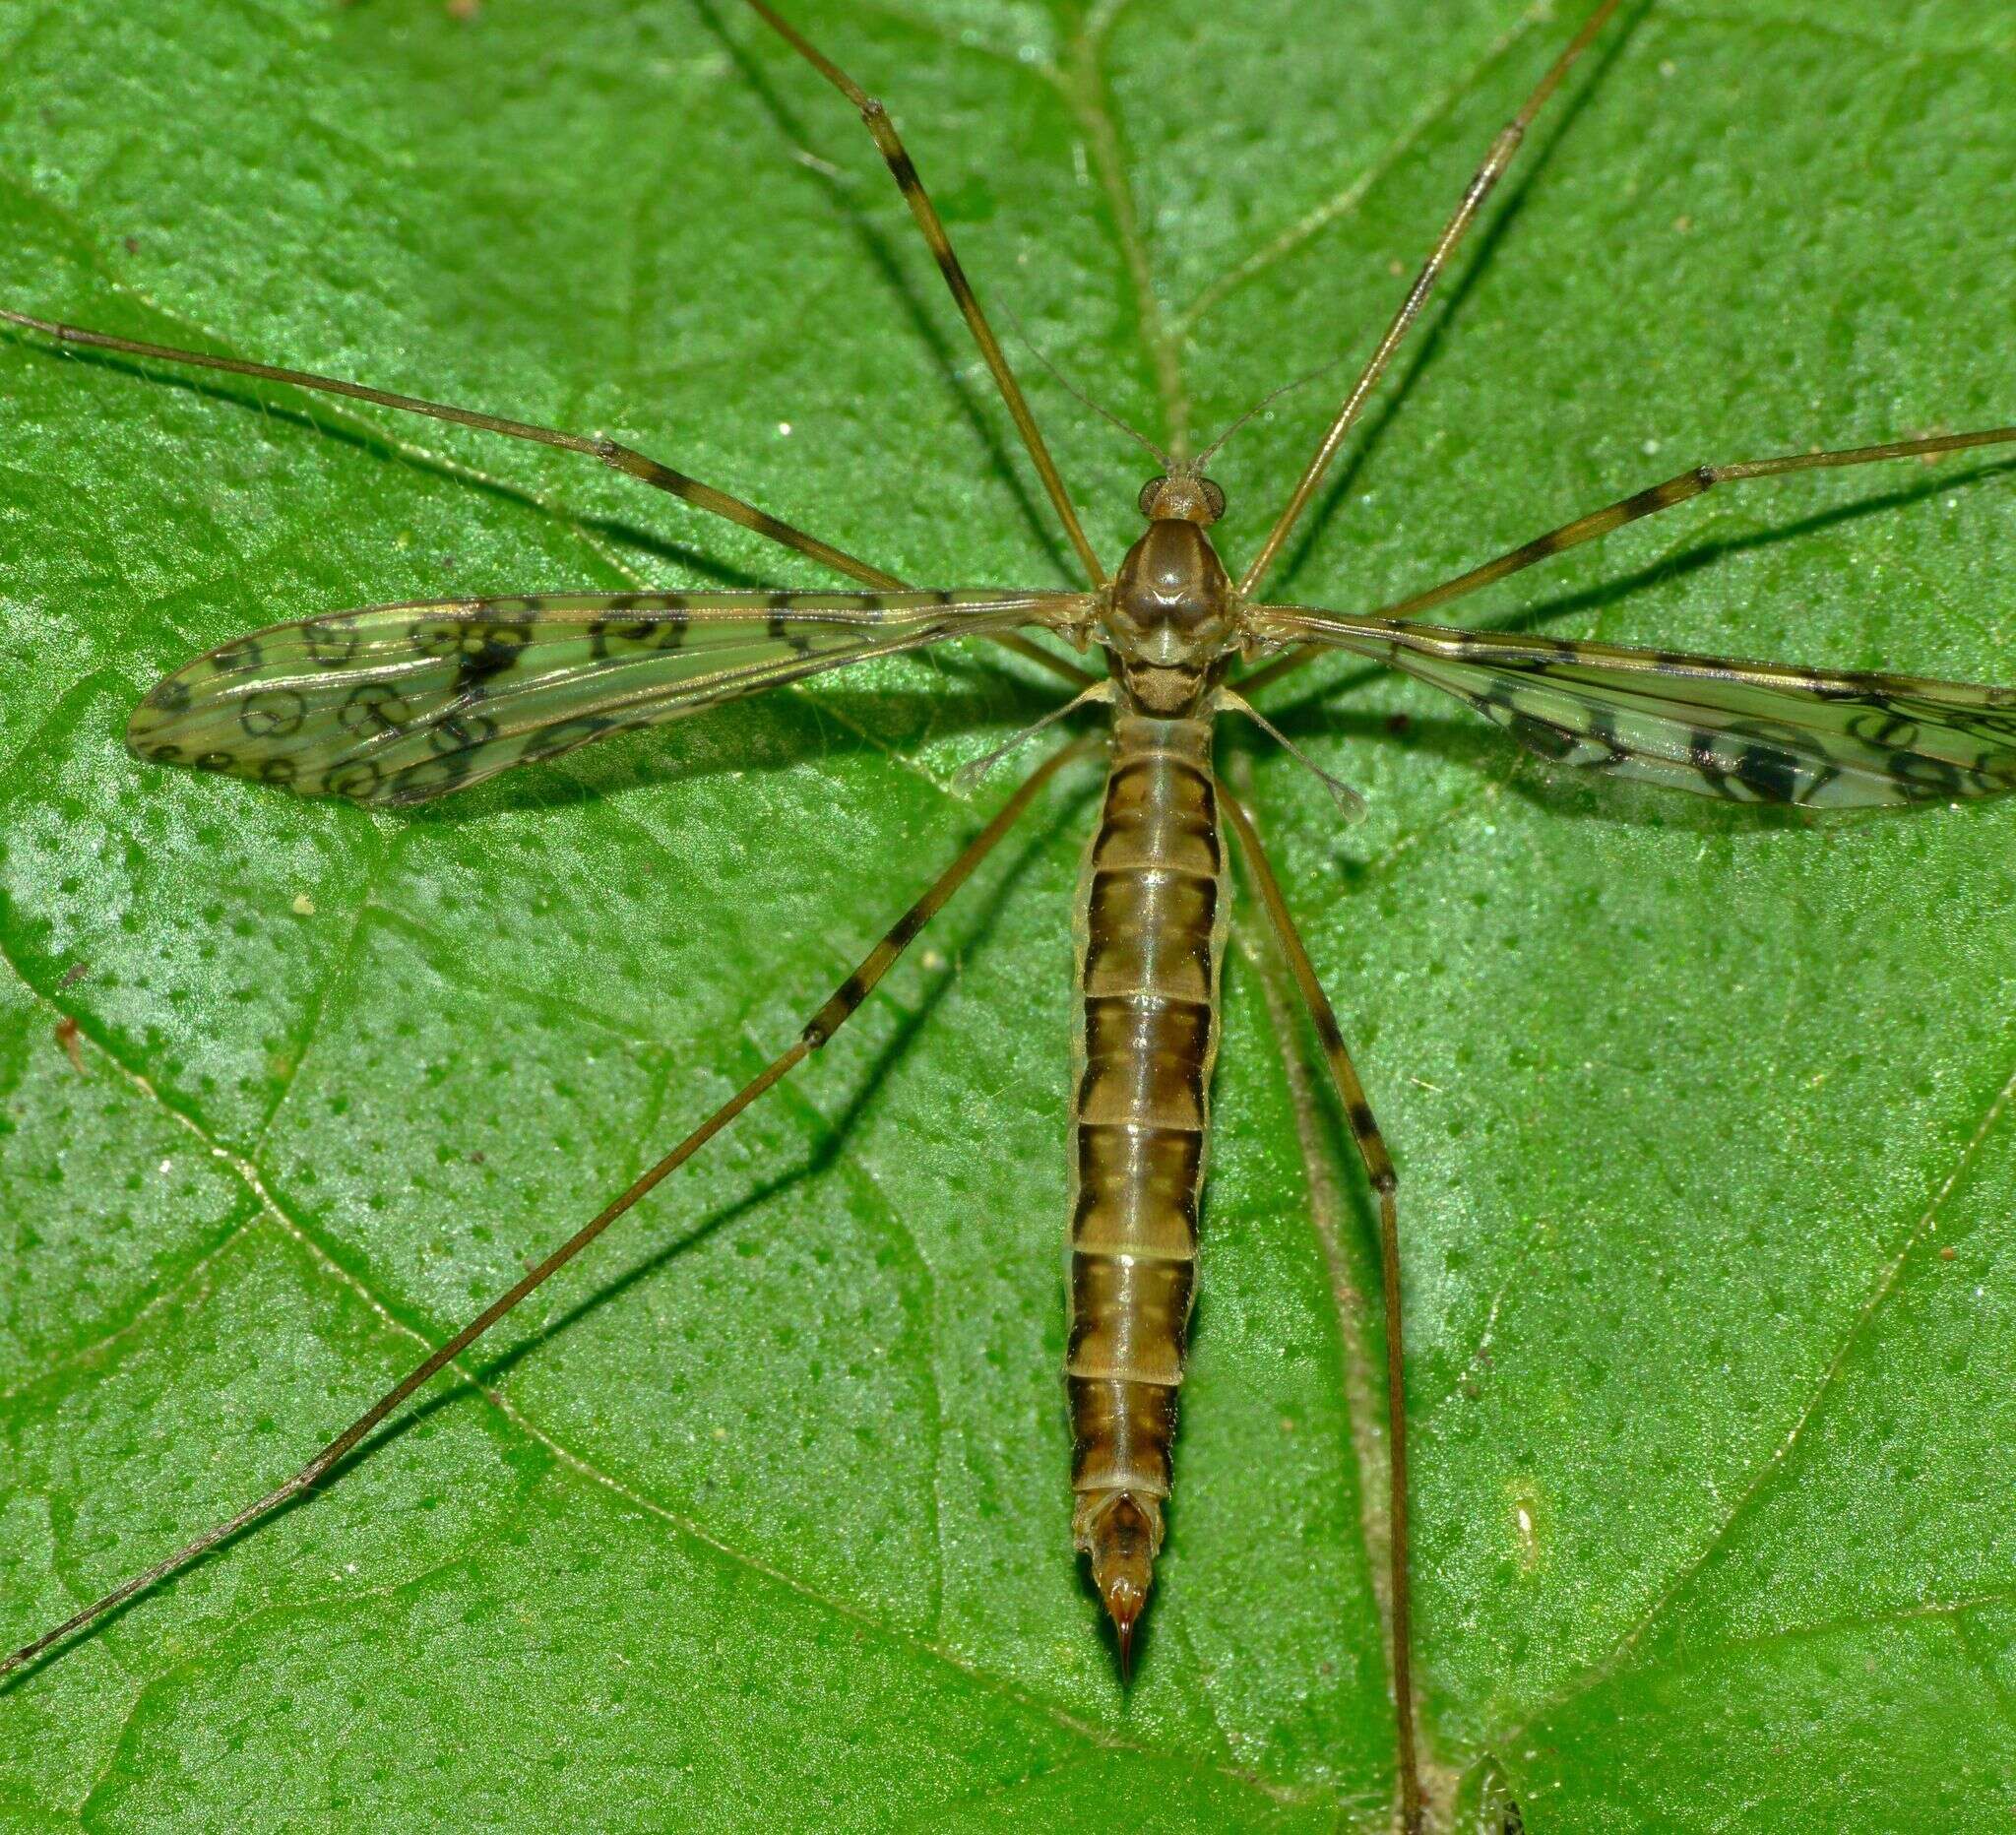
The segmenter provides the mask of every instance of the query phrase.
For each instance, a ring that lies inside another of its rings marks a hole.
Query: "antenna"
[[[1155,457],[1166,475],[1183,469],[1163,449],[1116,414],[1094,400],[1071,380],[1029,335],[1011,306],[1003,299],[998,301],[1016,336],[1030,351],[1076,400],[1128,435]]]
[[[1238,416],[1190,463],[1193,468],[1201,468],[1235,432],[1281,397],[1322,377],[1345,360],[1344,355],[1335,356],[1299,377],[1276,387]]]

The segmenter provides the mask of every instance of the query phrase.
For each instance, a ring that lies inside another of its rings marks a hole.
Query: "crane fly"
[[[1341,653],[1400,670],[1452,696],[1553,764],[1736,801],[1815,809],[1952,802],[2016,790],[2016,689],[1462,629],[1423,616],[1520,571],[1726,485],[2016,442],[2012,426],[1693,468],[1371,614],[1272,601],[1265,587],[1361,411],[1536,117],[1619,6],[1597,4],[1494,141],[1288,497],[1239,572],[1227,568],[1212,534],[1231,507],[1205,468],[1215,451],[1161,453],[1136,501],[1146,528],[1111,571],[1096,548],[947,232],[887,111],[765,0],[746,0],[758,17],[857,110],[944,278],[1084,576],[1073,588],[918,588],[631,447],[305,372],[156,345],[1,309],[0,320],[61,343],[284,383],[581,454],[822,564],[854,582],[852,590],[521,595],[413,601],[308,616],[235,639],[173,670],[133,711],[126,739],[135,757],[384,808],[422,804],[510,769],[785,684],[958,640],[989,639],[1061,677],[1075,693],[981,767],[1065,718],[1099,711],[1103,732],[1059,741],[773,1060],[634,1183],[410,1372],[280,1486],[1,1660],[0,1675],[20,1668],[314,1486],[420,1388],[841,1029],[910,945],[1069,763],[1102,752],[1106,778],[1075,907],[1077,1023],[1070,1085],[1070,1323],[1065,1377],[1072,1431],[1073,1538],[1111,1621],[1124,1677],[1161,1552],[1192,1297],[1234,852],[1307,1010],[1377,1206],[1386,1329],[1390,1642],[1401,1820],[1422,1825],[1412,1667],[1399,1175],[1250,811],[1218,778],[1213,757],[1220,717],[1245,718],[1287,745],[1249,697],[1317,656]],[[1050,645],[1105,664],[1092,674]],[[1355,795],[1332,784],[1342,815]]]

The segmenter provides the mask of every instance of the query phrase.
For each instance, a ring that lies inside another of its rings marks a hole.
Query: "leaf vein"
[[[1613,1677],[1628,1663],[1631,1653],[1651,1627],[1702,1570],[1785,1466],[1822,1403],[1832,1392],[1849,1357],[1894,1290],[1915,1250],[1936,1232],[1938,1217],[1948,1197],[1974,1164],[1987,1139],[2016,1099],[2016,1068],[2012,1068],[1924,1210],[1881,1272],[1843,1335],[1839,1347],[1780,1441],[1755,1468],[1720,1525],[1712,1531],[1692,1557],[1683,1563],[1607,1655],[1581,1672],[1544,1705],[1526,1716],[1528,1725]]]

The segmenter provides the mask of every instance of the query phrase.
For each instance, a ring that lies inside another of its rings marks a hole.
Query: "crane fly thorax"
[[[1111,656],[1114,672],[1145,711],[1171,716],[1192,712],[1233,648],[1237,621],[1233,586],[1204,528],[1205,515],[1158,514],[1124,558],[1107,591],[1101,634]],[[1153,507],[1159,511],[1174,508],[1169,480],[1163,480]]]

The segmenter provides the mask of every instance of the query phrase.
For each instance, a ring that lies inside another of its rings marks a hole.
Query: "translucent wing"
[[[479,599],[397,604],[330,614],[261,630],[196,658],[158,683],[132,715],[126,742],[139,758],[245,776],[304,793],[344,795],[361,803],[413,804],[484,779],[515,764],[552,757],[610,734],[678,718],[717,703],[863,660],[1029,623],[1058,626],[1084,614],[1078,595],[979,593],[665,593]]]
[[[1384,662],[1457,696],[1547,759],[1730,799],[1824,807],[1900,805],[2016,791],[2016,689],[1869,673],[1834,672],[1619,647],[1270,607],[1249,612],[1250,626],[1268,642],[1314,642]]]

